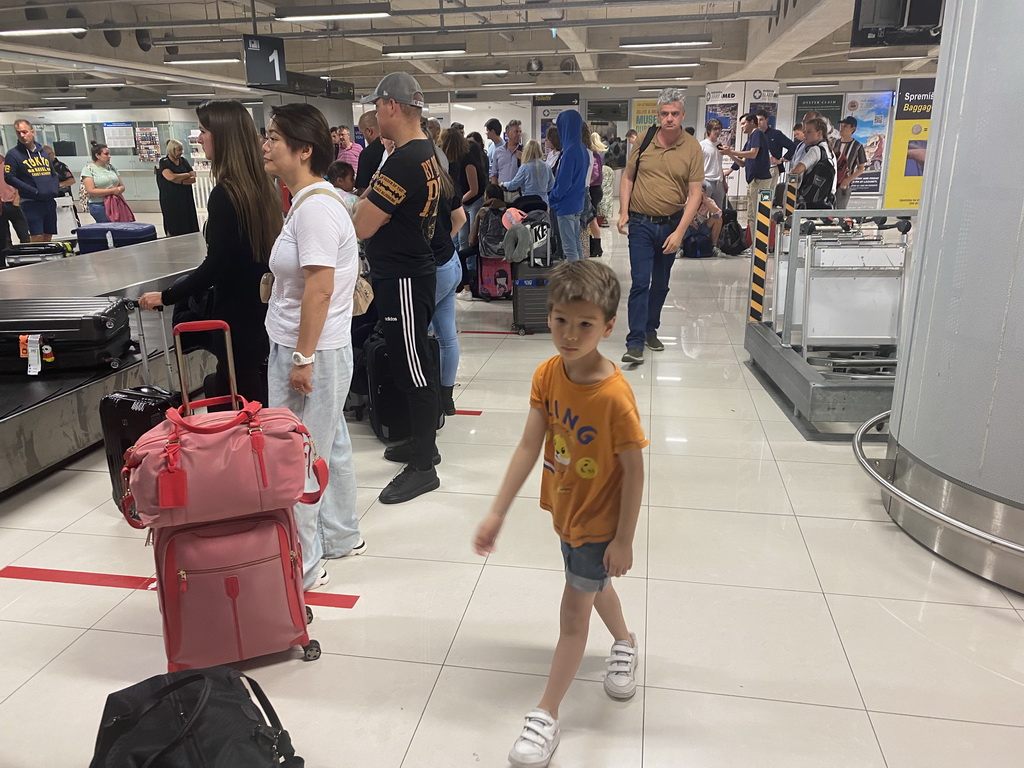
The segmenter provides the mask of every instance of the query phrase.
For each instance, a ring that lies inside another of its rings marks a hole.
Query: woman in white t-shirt
[[[328,456],[330,481],[319,504],[296,504],[295,515],[303,552],[304,586],[307,590],[327,584],[328,574],[320,559],[334,559],[363,553],[366,545],[359,533],[352,447],[343,412],[353,370],[351,324],[354,286],[358,275],[358,247],[351,217],[330,184],[322,179],[334,156],[329,126],[321,112],[311,105],[295,103],[274,107],[263,154],[266,171],[280,179],[293,194],[291,209],[270,256],[270,268],[275,278],[265,321],[270,343],[268,378],[270,407],[289,407],[309,429],[319,451]]]

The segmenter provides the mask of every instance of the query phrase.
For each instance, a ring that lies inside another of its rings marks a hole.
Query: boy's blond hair
[[[602,309],[606,322],[612,320],[616,315],[621,293],[620,283],[614,271],[605,263],[595,260],[582,259],[573,261],[564,261],[549,272],[547,299],[547,308],[550,313],[556,303],[566,303],[581,301],[594,304]]]

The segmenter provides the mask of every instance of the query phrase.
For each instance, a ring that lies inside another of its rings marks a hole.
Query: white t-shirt
[[[704,172],[706,181],[719,181],[723,180],[723,164],[722,155],[718,150],[716,145],[706,138],[700,142],[704,160]]]
[[[823,160],[822,154],[824,150],[821,144],[811,145],[803,144],[793,158],[793,168],[802,163],[805,167],[804,174],[812,170],[816,163]],[[829,150],[824,160],[826,162],[831,162],[835,167],[835,158],[833,153]],[[832,193],[836,193],[836,178],[837,174],[833,174],[832,187]]]
[[[271,341],[286,347],[295,348],[298,342],[302,298],[305,287],[303,267],[322,266],[334,268],[334,287],[326,320],[317,344],[316,350],[339,349],[350,345],[353,296],[359,265],[357,240],[350,215],[328,182],[318,182],[303,189],[293,198],[292,209],[272,249],[269,265],[275,279],[266,319],[266,327]],[[331,195],[317,194],[305,199],[315,189],[329,190]]]

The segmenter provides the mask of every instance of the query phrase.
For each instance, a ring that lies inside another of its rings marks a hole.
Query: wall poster
[[[652,126],[657,124],[658,109],[657,106],[657,99],[642,99],[634,98],[632,101],[632,114],[630,125],[638,134],[642,135]]]
[[[822,114],[827,123],[828,133],[827,137],[831,143],[840,137],[838,125],[843,116],[844,102],[844,95],[829,94],[827,95],[816,95],[798,96],[796,100],[796,121],[802,121],[806,113],[810,111],[816,111]]]
[[[884,203],[885,208],[919,208],[929,135],[935,85],[935,78],[915,78],[911,79],[901,79],[898,91],[889,157],[889,164]]]
[[[852,183],[851,190],[854,194],[878,194],[881,190],[881,182],[889,134],[889,126],[894,93],[890,91],[872,93],[855,93],[847,94],[844,116],[851,116],[857,119],[858,124],[853,137],[864,146],[868,165],[867,170]]]

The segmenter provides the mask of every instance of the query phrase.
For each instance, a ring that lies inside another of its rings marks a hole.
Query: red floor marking
[[[479,410],[468,410],[456,409],[456,415],[478,416],[482,415],[483,411]]]
[[[459,330],[458,333],[461,334],[488,335],[506,335],[513,336],[518,334],[514,332],[489,331],[483,330]]]
[[[156,582],[155,578],[75,571],[8,566],[0,570],[0,578],[105,587],[146,590],[156,590]],[[306,593],[306,604],[326,607],[353,608],[360,596],[325,593]]]

